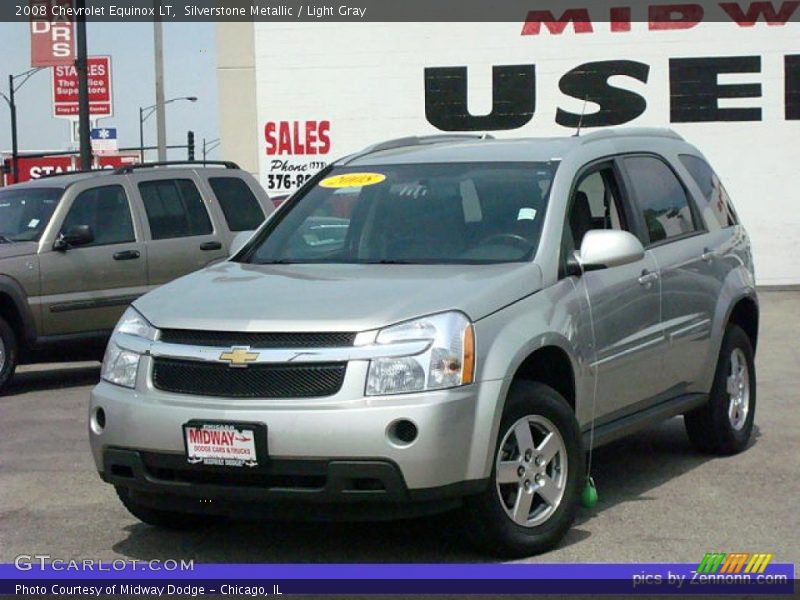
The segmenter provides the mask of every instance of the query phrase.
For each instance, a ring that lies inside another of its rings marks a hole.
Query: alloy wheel
[[[496,459],[496,487],[500,502],[507,515],[519,526],[534,527],[546,522],[557,510],[563,499],[567,481],[568,465],[566,446],[560,433],[551,421],[539,415],[530,415],[518,420],[506,433],[500,445]]]
[[[728,415],[731,425],[738,432],[744,428],[749,411],[750,399],[750,380],[747,360],[743,351],[739,348],[734,348],[730,357],[730,371],[726,383],[726,387],[729,398]]]

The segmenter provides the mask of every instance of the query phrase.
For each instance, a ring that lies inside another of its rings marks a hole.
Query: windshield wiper
[[[3,235],[0,235],[0,243],[13,243],[14,240],[11,239]]]

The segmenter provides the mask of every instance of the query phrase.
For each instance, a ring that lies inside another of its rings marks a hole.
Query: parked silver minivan
[[[529,555],[554,547],[573,522],[587,477],[584,454],[589,449],[666,418],[683,415],[690,440],[702,451],[729,454],[744,450],[751,435],[757,395],[753,358],[759,326],[750,243],[719,180],[701,152],[668,130],[609,130],[565,139],[496,140],[463,136],[409,138],[383,143],[333,163],[292,196],[230,260],[182,278],[136,300],[118,324],[107,349],[100,383],[92,392],[89,427],[96,468],[134,516],[159,527],[195,527],[219,517],[382,518],[461,508],[466,535],[488,551],[507,556]]]

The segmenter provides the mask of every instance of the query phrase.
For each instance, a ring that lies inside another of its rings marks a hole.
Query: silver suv
[[[663,419],[683,415],[690,440],[702,451],[729,454],[745,449],[752,431],[756,397],[753,357],[759,325],[750,244],[724,189],[702,154],[671,131],[612,130],[566,139],[497,140],[459,136],[402,139],[381,144],[335,162],[292,196],[230,260],[173,282],[137,300],[119,322],[107,350],[100,383],[92,392],[89,428],[94,459],[103,480],[114,485],[122,502],[139,519],[159,527],[193,527],[217,517],[377,518],[461,508],[466,534],[489,551],[511,557],[541,552],[556,544],[574,521],[586,478],[585,451]]]
[[[51,361],[100,359],[116,322],[133,299],[156,287],[228,256],[230,247],[239,232],[257,229],[274,207],[256,180],[233,163],[191,163],[138,164],[114,170],[99,170],[49,177],[0,189],[0,392],[12,376],[17,364]]]

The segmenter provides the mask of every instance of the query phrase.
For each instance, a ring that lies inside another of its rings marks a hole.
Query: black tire
[[[721,347],[713,383],[708,403],[684,415],[685,426],[689,438],[694,447],[703,452],[721,455],[731,455],[743,451],[748,445],[752,432],[756,406],[756,375],[752,345],[746,333],[738,325],[731,324],[726,328]],[[748,374],[748,384],[747,413],[742,425],[737,429],[729,415],[731,400],[728,389],[728,378],[731,373],[732,355],[738,350],[743,355]]]
[[[160,529],[171,530],[178,530],[197,529],[209,526],[216,521],[216,517],[155,509],[138,503],[131,499],[128,488],[121,486],[115,486],[116,493],[124,506],[132,515],[144,523]]]
[[[584,458],[579,427],[572,409],[560,394],[546,385],[527,381],[516,381],[511,386],[502,418],[495,451],[492,456],[493,464],[489,485],[482,493],[465,499],[463,511],[466,537],[481,550],[501,557],[516,558],[542,553],[555,547],[572,525],[578,510],[581,486],[585,476]],[[531,526],[524,526],[514,521],[506,512],[498,490],[496,460],[505,437],[519,420],[529,416],[543,417],[555,426],[563,441],[566,452],[566,481],[560,503],[543,523]]]
[[[2,393],[8,383],[12,378],[18,362],[19,356],[19,351],[17,337],[13,329],[6,320],[0,317],[0,341],[2,341],[2,361],[0,364],[0,393]]]

